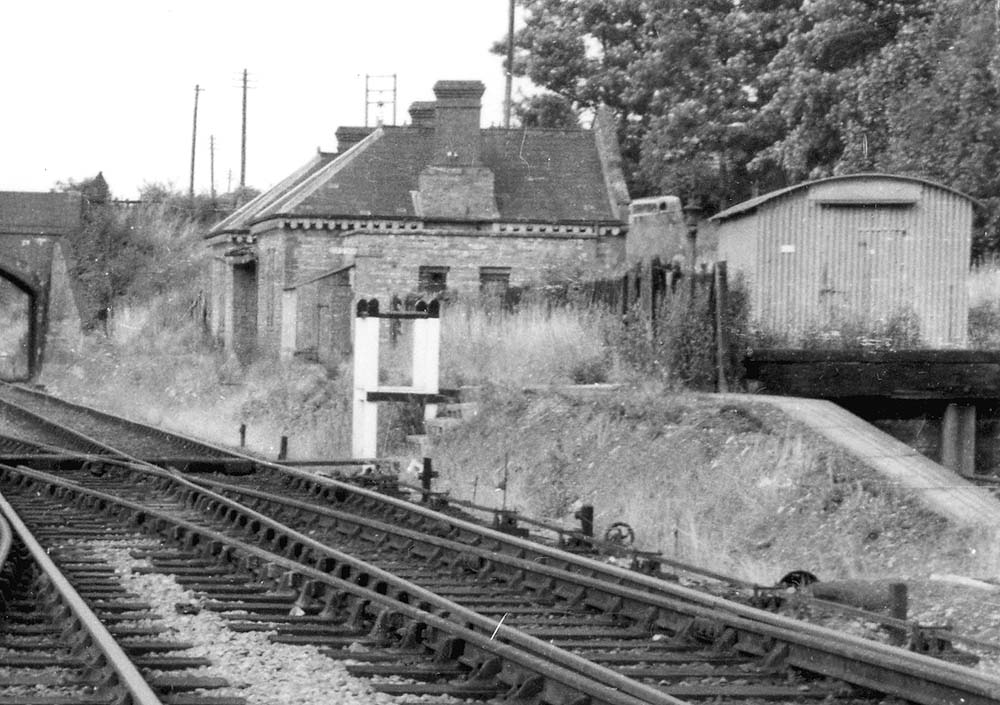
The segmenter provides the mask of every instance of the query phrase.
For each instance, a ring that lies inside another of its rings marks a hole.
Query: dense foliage
[[[986,0],[517,0],[524,10],[524,25],[516,34],[515,73],[564,98],[579,113],[604,103],[615,111],[633,197],[665,192],[700,201],[712,211],[778,187],[835,174],[881,171],[927,177],[968,193],[983,202],[976,243],[978,251],[1000,250],[1000,125],[996,118],[1000,107],[997,8]]]
[[[236,205],[257,195],[252,189],[213,198],[206,194],[199,194],[193,199],[161,184],[147,184],[141,189],[141,202],[117,202],[101,173],[95,177],[56,183],[56,190],[79,193],[84,197],[82,227],[69,237],[70,252],[69,269],[84,326],[88,329],[107,325],[116,308],[127,299],[140,299],[164,293],[177,285],[171,279],[181,274],[189,278],[198,272],[191,264],[185,241],[189,230],[203,228],[231,212]]]

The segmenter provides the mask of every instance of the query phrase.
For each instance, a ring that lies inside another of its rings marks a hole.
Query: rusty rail
[[[44,573],[63,604],[78,623],[92,645],[104,656],[107,665],[115,674],[121,687],[126,691],[133,705],[163,705],[162,701],[154,692],[115,639],[96,615],[72,586],[31,533],[4,496],[0,493],[0,514],[9,525],[11,535],[16,534],[34,561]]]

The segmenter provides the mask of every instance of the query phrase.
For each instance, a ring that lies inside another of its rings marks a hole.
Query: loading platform
[[[912,490],[928,509],[960,524],[1000,527],[1000,501],[986,489],[979,487],[945,467],[927,458],[912,448],[830,401],[818,399],[760,395],[730,394],[722,396],[743,402],[764,403],[779,409],[885,476],[898,486]]]

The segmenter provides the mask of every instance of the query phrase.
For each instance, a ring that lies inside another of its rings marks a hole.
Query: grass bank
[[[493,389],[483,393],[482,413],[456,430],[443,434],[434,451],[441,484],[455,495],[497,508],[505,502],[529,515],[576,525],[571,514],[579,504],[593,504],[598,535],[614,522],[624,521],[635,529],[637,546],[768,585],[791,569],[807,569],[829,578],[925,577],[935,571],[984,576],[1000,575],[1000,562],[990,537],[955,527],[922,507],[919,498],[894,486],[773,409],[764,405],[721,403],[710,395],[686,394],[650,384],[600,394],[571,392],[524,393]],[[506,499],[501,488],[507,467]]]

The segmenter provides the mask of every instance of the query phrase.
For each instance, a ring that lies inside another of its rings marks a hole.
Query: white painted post
[[[441,330],[439,311],[439,304],[435,300],[429,307],[429,317],[423,320],[425,341],[423,391],[433,394],[439,393],[440,334]],[[437,417],[438,404],[426,404],[424,418],[429,421]]]
[[[411,385],[414,390],[420,392],[425,391],[427,377],[426,362],[427,328],[427,318],[413,318],[412,323],[412,332]],[[418,302],[416,312],[422,312],[424,302]]]
[[[354,347],[354,400],[352,434],[352,452],[354,457],[359,459],[376,457],[378,403],[367,401],[367,392],[378,388],[379,337],[380,321],[377,315],[377,300],[371,300],[375,308],[374,315],[369,315],[368,301],[362,300],[357,304],[357,314],[355,318]]]

